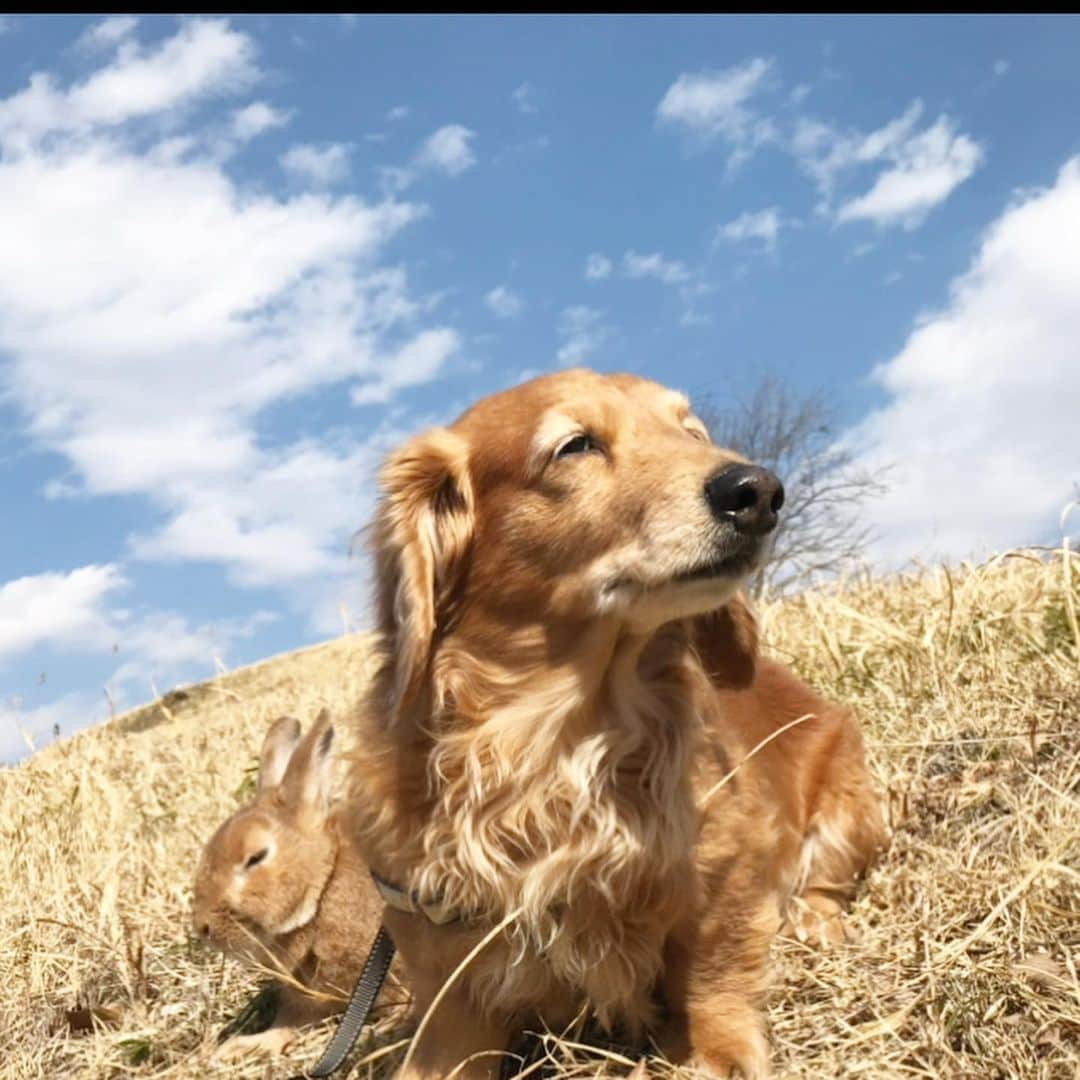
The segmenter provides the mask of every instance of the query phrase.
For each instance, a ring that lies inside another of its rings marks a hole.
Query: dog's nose
[[[757,466],[738,464],[727,466],[709,478],[705,485],[705,495],[713,515],[718,519],[732,522],[738,532],[753,535],[764,535],[776,528],[778,512],[784,503],[784,489],[775,473]]]

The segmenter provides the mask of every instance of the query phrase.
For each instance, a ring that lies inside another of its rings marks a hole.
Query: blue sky
[[[378,456],[412,429],[449,420],[477,396],[571,363],[644,373],[721,407],[747,392],[765,371],[829,395],[845,425],[840,436],[861,464],[894,466],[892,490],[869,511],[880,537],[869,554],[881,568],[1059,539],[1059,517],[1080,479],[1075,433],[1080,386],[1080,22],[1051,18],[308,18],[87,20],[59,16],[0,21],[0,487],[8,513],[0,538],[0,761],[109,715],[171,686],[365,624],[365,558],[348,554],[352,535],[368,518]]]

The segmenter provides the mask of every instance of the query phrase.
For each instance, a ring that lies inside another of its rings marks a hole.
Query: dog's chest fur
[[[502,1009],[534,1010],[544,998],[587,1000],[603,1022],[622,1021],[632,1026],[648,1022],[650,993],[660,968],[665,937],[686,906],[697,818],[690,788],[689,757],[699,729],[685,687],[663,680],[628,684],[625,676],[586,708],[567,687],[521,696],[480,724],[453,725],[434,742],[428,767],[437,793],[418,835],[420,849],[410,885],[423,895],[438,897],[490,926],[517,912],[501,961],[479,966],[470,979],[476,995]]]

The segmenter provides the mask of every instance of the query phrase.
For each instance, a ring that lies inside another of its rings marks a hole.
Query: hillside
[[[766,644],[822,690],[854,706],[866,730],[874,772],[886,794],[894,836],[890,851],[862,893],[852,921],[858,940],[832,953],[814,953],[793,942],[779,942],[769,1016],[778,1074],[793,1077],[1077,1077],[1080,1073],[1080,680],[1080,559],[1018,551],[985,564],[811,592],[760,610]],[[265,726],[284,711],[309,721],[324,703],[340,713],[356,698],[365,678],[368,640],[360,635],[280,657],[189,689],[48,748],[0,779],[0,1077],[280,1077],[313,1060],[325,1035],[310,1032],[285,1064],[257,1060],[219,1069],[208,1062],[217,1032],[259,985],[251,974],[188,940],[187,912],[194,861],[204,839],[242,795]],[[619,1062],[563,1047],[565,1075],[594,1076]],[[377,1074],[378,1057],[354,1075]],[[367,1051],[393,1038],[379,1031]]]

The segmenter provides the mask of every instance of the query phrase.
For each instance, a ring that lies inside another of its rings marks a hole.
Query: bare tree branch
[[[821,393],[801,397],[777,376],[765,376],[751,397],[724,410],[706,401],[696,410],[717,444],[733,449],[752,462],[773,469],[784,483],[787,497],[775,537],[773,557],[751,585],[755,593],[796,590],[819,578],[835,574],[857,563],[872,538],[872,530],[859,520],[864,502],[887,491],[887,469],[869,470],[858,465],[849,449],[835,442],[836,410]]]

